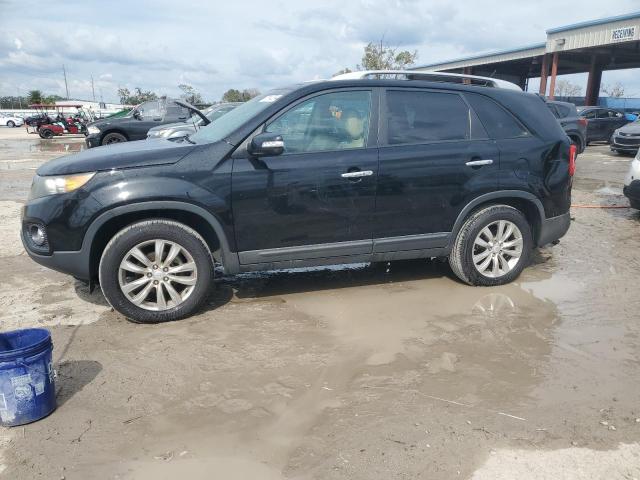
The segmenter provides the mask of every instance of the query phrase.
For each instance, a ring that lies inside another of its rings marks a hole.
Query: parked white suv
[[[10,127],[17,127],[23,125],[24,121],[22,118],[14,116],[8,115],[0,114],[0,125]]]
[[[623,190],[624,195],[629,199],[631,207],[636,209],[640,209],[640,149],[631,164],[630,168],[625,178]]]

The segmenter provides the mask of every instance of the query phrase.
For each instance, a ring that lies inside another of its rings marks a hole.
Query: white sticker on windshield
[[[270,103],[274,102],[282,96],[283,95],[268,95],[259,101],[262,103],[262,102],[266,103]]]

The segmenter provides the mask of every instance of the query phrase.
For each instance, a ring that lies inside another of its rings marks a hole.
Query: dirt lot
[[[174,478],[275,479],[288,478],[343,479],[640,479],[640,364],[639,331],[640,213],[627,208],[574,208],[572,228],[559,245],[536,252],[533,263],[515,284],[494,288],[472,288],[455,281],[445,264],[431,260],[251,275],[220,279],[207,311],[185,321],[152,326],[131,324],[108,308],[100,292],[92,293],[69,277],[39,267],[24,254],[18,238],[20,204],[25,200],[34,169],[47,159],[82,148],[82,139],[57,139],[46,143],[18,128],[0,130],[0,330],[31,326],[49,326],[54,337],[59,409],[48,418],[24,427],[0,430],[0,477],[10,479],[157,479]],[[579,158],[573,198],[576,205],[627,205],[619,184],[631,158],[611,155],[605,145],[591,147]]]

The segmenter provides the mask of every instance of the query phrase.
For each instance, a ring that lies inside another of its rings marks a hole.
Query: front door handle
[[[482,160],[475,160],[466,162],[465,165],[468,166],[473,167],[478,166],[489,165],[493,164],[493,160],[491,159],[484,159]]]
[[[341,174],[341,177],[344,178],[350,179],[355,178],[359,178],[373,175],[373,171],[369,170],[365,170],[367,171],[357,171],[349,172]]]

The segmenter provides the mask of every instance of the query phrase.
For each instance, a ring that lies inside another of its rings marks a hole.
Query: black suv
[[[149,130],[160,125],[186,121],[193,113],[183,106],[170,99],[161,98],[142,103],[134,108],[126,115],[122,117],[114,117],[97,120],[87,126],[88,134],[85,141],[88,148],[129,141],[146,139]]]
[[[127,317],[138,322],[160,322],[184,317],[201,307],[213,285],[214,265],[218,261],[228,273],[358,262],[372,262],[448,256],[452,270],[464,283],[487,286],[503,284],[516,278],[528,262],[532,248],[558,240],[568,230],[572,180],[576,149],[539,96],[505,89],[425,80],[359,79],[315,82],[272,91],[244,104],[180,142],[156,140],[103,147],[52,160],[38,169],[22,219],[22,239],[27,252],[36,262],[93,283],[97,280],[110,304]]]

